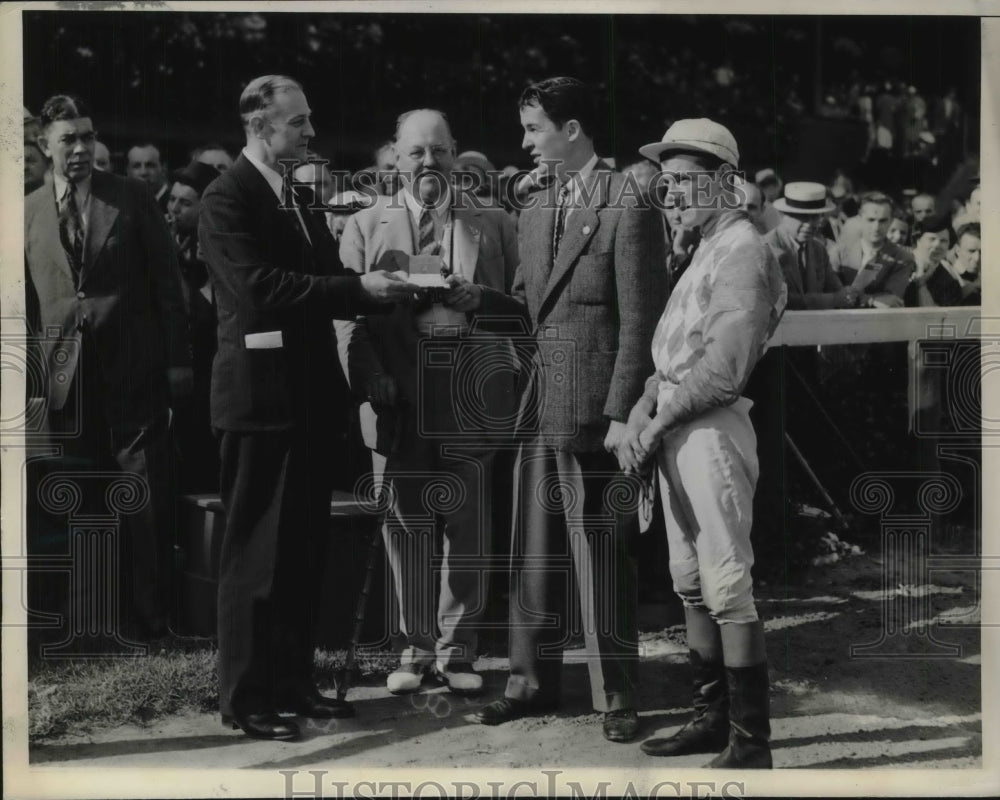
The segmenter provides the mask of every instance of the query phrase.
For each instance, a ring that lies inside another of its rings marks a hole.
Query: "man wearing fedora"
[[[625,442],[640,463],[655,457],[663,502],[673,584],[684,605],[690,660],[693,671],[694,717],[673,736],[644,741],[642,751],[657,756],[723,751],[708,766],[722,768],[770,768],[769,687],[763,627],[753,600],[751,570],[754,559],[750,541],[753,499],[759,473],[756,436],[748,413],[752,404],[742,392],[784,310],[787,290],[776,260],[744,210],[735,173],[739,157],[737,143],[728,129],[709,119],[685,119],[672,124],[661,141],[639,148],[642,155],[660,162],[669,191],[681,206],[683,224],[701,229],[702,240],[687,270],[675,286],[652,338],[652,352],[656,370],[629,416]]]
[[[783,216],[778,226],[764,235],[764,241],[770,246],[781,268],[788,290],[787,305],[789,309],[857,308],[860,292],[853,287],[843,287],[833,270],[825,246],[816,235],[820,222],[836,207],[827,198],[826,188],[823,184],[810,182],[793,182],[785,185],[784,196],[774,201],[774,206]]]

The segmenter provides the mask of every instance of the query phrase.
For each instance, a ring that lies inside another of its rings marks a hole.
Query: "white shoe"
[[[443,667],[439,661],[434,670],[435,677],[442,683],[448,687],[451,692],[460,695],[474,695],[480,693],[483,687],[483,680],[480,674],[476,673],[468,662],[457,662]]]
[[[387,689],[393,694],[406,694],[416,692],[420,687],[427,670],[426,666],[415,663],[403,664],[387,677]]]

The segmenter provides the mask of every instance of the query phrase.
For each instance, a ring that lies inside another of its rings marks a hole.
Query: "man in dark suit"
[[[178,473],[178,490],[183,494],[217,491],[219,474],[218,449],[211,430],[209,406],[211,373],[216,346],[216,315],[206,267],[198,245],[198,223],[201,206],[201,197],[207,187],[221,173],[213,167],[199,162],[192,163],[173,173],[168,205],[168,221],[177,249],[186,309],[189,320],[189,334],[193,371],[193,395],[190,403],[176,409],[174,433],[180,458]]]
[[[622,445],[628,413],[643,391],[644,371],[652,366],[650,347],[654,328],[667,296],[663,229],[660,214],[623,188],[628,183],[595,156],[593,138],[598,116],[592,90],[572,78],[551,78],[528,87],[520,98],[520,118],[524,133],[522,147],[556,179],[519,218],[519,266],[511,296],[467,284],[474,306],[486,315],[528,312],[537,346],[523,424],[534,423],[537,433],[523,448],[518,479],[510,613],[510,675],[504,697],[477,712],[479,723],[497,725],[553,706],[558,702],[562,654],[567,641],[569,570],[575,570],[588,656],[593,707],[604,714],[603,733],[611,741],[630,741],[638,731],[634,679],[637,652],[635,567],[629,542],[636,519],[634,502],[616,497],[621,468],[637,466]]]
[[[468,317],[452,300],[466,292],[456,288],[440,302],[398,307],[394,313],[362,321],[339,339],[348,344],[353,386],[380,411],[376,423],[372,407],[362,407],[363,434],[373,450],[373,472],[391,483],[395,508],[383,531],[399,602],[401,627],[408,641],[399,668],[387,678],[388,690],[399,695],[417,691],[428,671],[455,693],[470,694],[480,691],[483,679],[473,671],[479,622],[485,609],[494,504],[502,502],[492,489],[496,448],[513,430],[503,422],[516,416],[515,367],[508,340],[470,327]],[[434,251],[433,266],[504,294],[509,293],[519,260],[513,220],[500,208],[485,208],[479,198],[450,186],[456,146],[444,114],[428,108],[400,115],[396,143],[401,191],[350,217],[339,249],[344,265],[362,273],[388,263],[406,269],[411,256]],[[427,500],[442,480],[458,488],[462,500],[439,509]],[[436,545],[438,523],[442,523],[443,548]],[[471,378],[464,386],[455,381],[465,374]],[[443,283],[441,275],[424,276]],[[509,475],[499,486],[510,487]]]
[[[416,288],[393,275],[378,271],[361,277],[342,270],[334,242],[322,218],[293,196],[278,160],[304,160],[312,130],[310,109],[301,85],[286,76],[262,76],[250,82],[241,95],[239,106],[247,143],[236,163],[209,186],[202,198],[199,237],[215,293],[218,318],[218,349],[213,366],[211,393],[212,424],[220,433],[220,492],[227,516],[221,555],[218,612],[220,704],[222,717],[256,738],[291,739],[299,735],[298,725],[279,716],[280,710],[327,718],[353,715],[349,704],[321,696],[312,680],[313,626],[328,529],[336,456],[348,412],[348,388],[338,363],[331,318],[350,318],[381,303],[408,298]]]
[[[81,432],[67,443],[68,450],[98,464],[110,451],[121,470],[143,477],[149,487],[149,502],[126,520],[132,554],[136,632],[141,638],[156,637],[166,632],[170,533],[165,527],[171,515],[168,433],[171,401],[182,401],[191,391],[191,370],[177,261],[167,226],[145,184],[93,169],[95,134],[89,111],[75,98],[59,95],[49,99],[41,111],[39,144],[52,163],[52,178],[25,199],[25,254],[29,317],[42,340],[43,356],[48,369],[47,403],[53,432]]]
[[[154,144],[149,142],[134,145],[127,154],[126,176],[146,182],[149,186],[162,213],[166,215],[168,208],[170,184],[168,180],[167,167],[161,156],[160,149]]]
[[[772,250],[781,268],[788,289],[787,308],[792,309],[816,309],[855,308],[858,303],[859,291],[851,287],[843,287],[831,267],[825,246],[816,234],[823,216],[834,210],[835,206],[827,200],[826,186],[812,182],[794,182],[785,185],[783,197],[776,200],[774,206],[783,216],[782,223],[764,235],[764,240]]]

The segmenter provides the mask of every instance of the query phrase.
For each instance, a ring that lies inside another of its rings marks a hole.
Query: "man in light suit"
[[[783,197],[776,200],[773,206],[784,215],[781,223],[763,236],[777,259],[787,286],[787,309],[825,309],[857,307],[860,291],[852,287],[843,287],[830,265],[826,248],[816,234],[819,225],[825,215],[834,210],[835,205],[827,200],[826,188],[823,184],[812,182],[795,182],[785,185]]]
[[[378,271],[361,277],[344,271],[325,221],[292,192],[279,160],[304,160],[313,131],[309,106],[300,84],[287,76],[266,75],[249,82],[238,103],[247,143],[237,161],[204,191],[199,225],[199,239],[215,294],[218,319],[218,345],[211,382],[211,417],[220,438],[220,489],[227,520],[220,558],[218,613],[220,711],[224,719],[254,738],[291,740],[300,734],[296,723],[278,715],[286,710],[315,719],[352,716],[350,704],[321,695],[312,680],[313,630],[328,537],[331,494],[334,487],[337,444],[341,444],[349,406],[349,392],[338,362],[330,323],[408,296],[415,288],[396,277]]]
[[[391,488],[395,507],[383,531],[399,604],[401,627],[407,642],[399,669],[387,677],[388,689],[397,695],[417,691],[428,672],[458,694],[479,692],[483,679],[471,668],[476,656],[477,626],[484,611],[492,534],[493,469],[496,446],[510,440],[517,405],[514,360],[508,341],[471,324],[463,305],[470,293],[462,287],[447,290],[440,275],[431,275],[446,291],[442,301],[425,300],[412,307],[398,306],[393,314],[337,328],[355,392],[372,403],[362,407],[362,421],[376,476]],[[509,292],[519,260],[513,221],[501,208],[488,207],[470,192],[462,193],[450,185],[456,147],[446,119],[440,111],[421,109],[401,114],[396,133],[397,170],[403,189],[351,217],[342,236],[340,255],[345,266],[362,273],[378,268],[409,270],[411,255],[431,255],[432,272],[440,270],[503,294]],[[433,501],[433,487],[450,486],[456,494],[455,502],[438,508]],[[445,524],[440,540],[438,523]]]
[[[650,341],[668,292],[661,216],[634,194],[622,189],[631,185],[596,156],[593,141],[598,116],[592,90],[573,78],[551,78],[528,87],[519,99],[520,119],[524,132],[522,147],[556,178],[519,217],[519,249],[522,259],[510,298],[493,290],[469,287],[473,304],[484,314],[528,312],[536,347],[522,425],[532,424],[536,433],[522,450],[518,481],[510,615],[510,675],[504,697],[479,710],[476,717],[481,724],[496,725],[553,707],[559,702],[562,653],[568,639],[570,569],[575,572],[587,649],[593,708],[604,713],[603,734],[609,741],[630,741],[638,732],[634,679],[637,654],[635,566],[629,541],[637,519],[620,469],[637,465],[622,444],[629,411],[643,391],[644,371],[651,368]]]
[[[889,197],[879,192],[871,192],[861,197],[858,217],[861,234],[858,238],[844,238],[829,247],[830,263],[844,284],[861,292],[860,307],[877,308],[897,308],[903,306],[905,293],[915,265],[912,254],[906,249],[888,241],[887,234],[892,217],[893,204]]]
[[[131,548],[135,633],[141,638],[155,638],[165,633],[168,620],[170,532],[165,526],[170,517],[169,405],[190,395],[192,378],[177,260],[164,219],[145,185],[93,169],[95,134],[89,111],[80,100],[59,94],[46,101],[40,116],[40,147],[52,163],[52,178],[25,199],[25,259],[29,324],[42,341],[43,357],[48,370],[47,405],[52,432],[81,432],[66,443],[67,451],[97,464],[111,454],[121,470],[138,475],[148,483],[150,501],[125,520]]]

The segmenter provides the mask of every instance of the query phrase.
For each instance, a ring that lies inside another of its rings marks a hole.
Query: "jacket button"
[[[77,298],[83,300],[81,299],[85,299],[86,295],[83,291],[78,291],[76,295]]]

